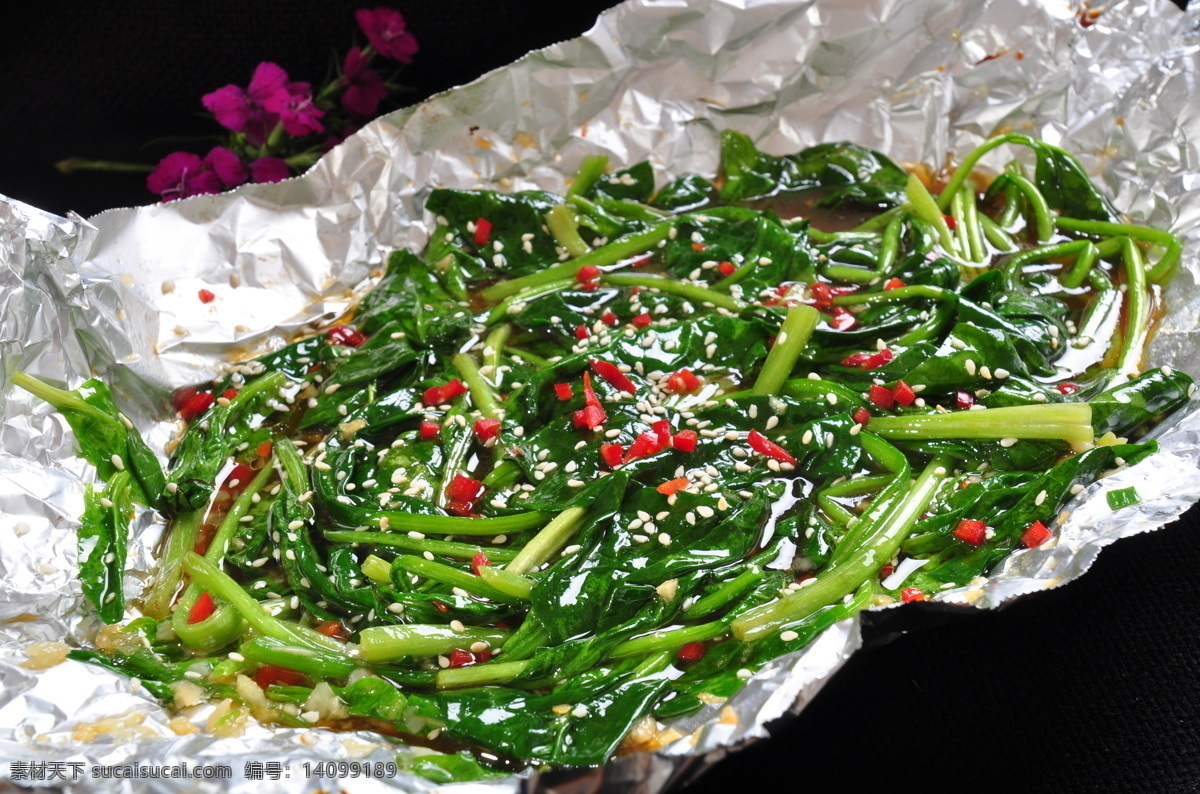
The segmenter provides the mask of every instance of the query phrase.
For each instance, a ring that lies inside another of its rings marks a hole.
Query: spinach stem
[[[564,510],[542,528],[504,569],[509,572],[520,575],[535,569],[547,561],[566,544],[582,525],[587,512],[584,507],[571,507]]]
[[[458,353],[452,357],[452,363],[469,390],[475,407],[487,418],[498,419],[501,414],[498,400],[491,385],[481,373],[477,364],[471,355],[464,353]]]
[[[689,642],[713,639],[726,635],[729,627],[723,622],[718,621],[690,627],[673,629],[660,630],[619,643],[608,652],[608,658],[620,658],[632,656],[639,656],[679,647]]]
[[[479,536],[510,534],[541,526],[550,517],[547,513],[529,512],[489,518],[478,518],[454,516],[416,514],[397,511],[381,511],[370,514],[367,524],[378,527],[385,518],[391,530],[396,531]]]
[[[608,273],[599,277],[602,283],[623,287],[642,287],[670,294],[674,294],[699,303],[710,303],[715,306],[733,311],[740,311],[744,304],[728,295],[707,288],[685,283],[666,276]]]
[[[564,204],[559,204],[550,209],[545,216],[546,223],[557,243],[574,259],[584,256],[593,250],[578,232],[577,223],[570,207]]]
[[[604,173],[608,164],[608,157],[604,155],[591,155],[584,158],[579,168],[576,172],[565,195],[569,198],[587,193],[596,182]]]
[[[646,230],[628,235],[599,248],[594,249],[574,260],[525,276],[500,282],[482,290],[479,294],[488,302],[496,302],[527,288],[565,279],[574,279],[581,268],[590,265],[600,267],[615,265],[650,250],[666,239],[676,222],[673,218],[659,223]]]
[[[500,647],[511,633],[501,629],[471,627],[459,632],[446,625],[428,624],[406,624],[369,627],[361,631],[359,637],[359,651],[361,658],[369,662],[383,662],[406,656],[422,658],[449,653],[457,649],[466,649],[476,642],[484,642],[493,647]]]
[[[808,342],[820,318],[819,312],[811,306],[800,304],[789,309],[776,339],[751,390],[751,394],[760,396],[777,394],[786,382],[800,357],[804,347]]]

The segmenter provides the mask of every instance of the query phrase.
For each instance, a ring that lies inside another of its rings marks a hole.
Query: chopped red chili
[[[473,242],[478,246],[482,246],[488,243],[493,226],[490,221],[484,218],[480,218],[476,220]]]
[[[781,447],[768,439],[756,430],[750,430],[747,440],[749,445],[753,450],[782,463],[787,463],[793,465],[797,464],[797,459]]]

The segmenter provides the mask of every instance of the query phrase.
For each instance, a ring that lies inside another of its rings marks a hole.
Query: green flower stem
[[[451,669],[443,669],[438,672],[436,685],[438,689],[450,689],[505,684],[520,676],[530,663],[526,661],[514,661],[512,662],[494,662]]]
[[[608,164],[608,158],[604,155],[592,155],[584,158],[569,187],[566,192],[567,197],[577,196],[588,192],[595,183],[604,173]]]
[[[582,525],[586,516],[586,510],[582,507],[570,507],[560,513],[556,517],[543,527],[504,569],[510,573],[521,575],[537,568],[547,561],[564,546]]]
[[[1093,438],[1091,423],[1091,407],[1085,403],[1046,403],[939,414],[877,417],[872,418],[870,425],[871,431],[883,438],[905,440],[952,439],[1057,439],[1072,442],[1091,442]]]
[[[452,357],[452,364],[468,388],[474,405],[485,417],[496,419],[500,416],[500,410],[499,402],[490,384],[480,372],[479,368],[473,357],[465,353],[458,353]]]
[[[117,172],[128,173],[151,173],[156,166],[150,164],[88,159],[89,158],[71,157],[55,163],[55,167],[60,173],[67,174],[82,170],[91,171]]]
[[[976,261],[970,255],[970,242],[968,236],[968,221],[966,215],[966,202],[963,195],[965,191],[960,191],[952,198],[950,215],[956,220],[955,227],[952,231],[956,248],[961,254],[963,258],[969,261]]]
[[[562,204],[553,207],[545,214],[545,220],[550,231],[556,241],[573,259],[581,257],[589,253],[593,250],[578,232],[577,223],[569,206]]]
[[[497,302],[524,289],[564,279],[573,279],[581,268],[588,265],[603,267],[614,265],[654,248],[667,238],[676,221],[672,219],[662,222],[644,231],[632,234],[609,243],[569,262],[554,266],[530,275],[497,283],[481,291],[481,297],[490,302]]]
[[[263,605],[246,592],[239,584],[212,563],[192,551],[184,557],[183,565],[186,572],[205,590],[215,597],[231,605],[257,633],[277,640],[285,644],[341,653],[341,644],[337,641],[306,627],[279,619],[267,613]]]
[[[778,631],[784,626],[810,616],[822,608],[836,603],[857,590],[894,556],[933,497],[937,489],[950,470],[950,458],[938,455],[927,465],[900,503],[886,513],[861,539],[849,557],[840,563],[833,563],[816,578],[812,584],[772,602],[748,611],[733,621],[731,626],[733,634],[739,641],[752,642]]]
[[[879,267],[878,273],[882,276],[890,271],[898,258],[901,234],[903,230],[904,222],[902,217],[891,219],[885,228],[881,239],[878,259]]]
[[[892,221],[902,216],[902,215],[911,208],[903,206],[898,206],[876,215],[854,228],[851,232],[874,232],[884,228]]]
[[[806,305],[798,305],[789,309],[773,346],[769,352],[751,391],[754,395],[770,395],[777,394],[789,377],[820,318],[820,314],[813,307]]]
[[[500,647],[511,633],[505,630],[488,628],[469,628],[458,633],[448,626],[427,624],[408,624],[369,627],[361,631],[359,637],[359,652],[362,659],[369,662],[384,662],[407,656],[422,658],[446,654],[458,649],[467,649],[476,642],[484,642],[493,647]]]
[[[1145,346],[1148,339],[1150,316],[1146,268],[1140,250],[1132,238],[1125,237],[1122,254],[1126,279],[1123,345],[1116,366],[1119,372],[1128,377],[1136,376],[1140,370],[1140,366],[1145,354]]]
[[[682,282],[666,276],[633,274],[608,273],[599,277],[602,283],[620,287],[641,287],[679,296],[697,303],[710,303],[719,308],[723,308],[733,311],[739,311],[745,307],[743,303],[725,294],[706,288]]]
[[[1014,143],[1028,145],[1031,139],[1027,136],[1016,133],[1008,133],[991,139],[977,147],[969,154],[958,167],[942,192],[938,202],[940,208],[943,212],[948,208],[953,196],[963,185],[970,176],[976,163],[990,151],[1007,143]]]
[[[977,201],[977,197],[974,190],[959,191],[963,198],[964,211],[963,222],[967,240],[967,249],[970,255],[970,260],[975,263],[984,263],[987,256],[987,250],[984,244],[983,233]]]
[[[701,618],[720,610],[763,580],[764,576],[760,568],[756,565],[752,565],[736,577],[722,585],[714,591],[696,601],[683,611],[682,617],[687,620],[691,620]]]
[[[579,196],[573,196],[568,199],[575,205],[582,207],[593,204],[614,215],[650,223],[655,223],[670,215],[670,213],[630,199],[614,199],[597,195],[593,201],[588,201]]]
[[[354,530],[324,532],[324,537],[329,541],[341,543],[370,544],[384,546],[418,554],[422,554],[427,551],[435,555],[460,559],[469,559],[480,553],[486,554],[491,561],[506,561],[515,557],[516,551],[501,546],[483,546],[465,543],[424,538],[414,538],[403,532],[373,532]]]
[[[490,518],[478,518],[437,515],[424,515],[395,511],[383,511],[370,514],[368,524],[379,527],[385,518],[391,531],[405,532],[414,531],[424,533],[481,536],[512,534],[541,526],[550,518],[549,514],[540,512],[530,512]]]
[[[827,516],[836,523],[847,528],[851,527],[857,519],[854,513],[838,503],[834,501],[826,494],[821,494],[817,496],[817,503]]]
[[[941,208],[925,186],[915,174],[909,174],[906,191],[913,211],[920,217],[932,225],[937,232],[939,241],[944,249],[949,253],[957,255],[959,253],[955,246],[953,237],[944,216],[945,208]],[[948,208],[951,195],[943,191],[943,197]]]
[[[622,642],[613,647],[608,654],[608,658],[620,658],[634,656],[639,656],[680,647],[686,643],[717,638],[728,634],[728,626],[723,622],[719,621],[686,628],[661,630]]]
[[[1179,239],[1169,232],[1133,224],[1124,224],[1060,217],[1055,220],[1059,229],[1065,231],[1100,236],[1112,236],[1123,235],[1164,249],[1157,263],[1153,264],[1146,275],[1149,282],[1157,284],[1166,284],[1175,273],[1181,259],[1183,247]]]

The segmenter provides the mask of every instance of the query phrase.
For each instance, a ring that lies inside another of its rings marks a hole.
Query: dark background
[[[751,784],[760,790],[820,787],[837,791],[885,790],[1182,791],[1200,788],[1200,611],[1198,509],[1162,531],[1122,541],[1102,555],[1091,573],[1062,589],[1026,598],[1000,611],[942,620],[936,609],[905,607],[903,623],[915,629],[892,642],[857,654],[800,717],[779,728],[777,737],[729,757],[693,786],[695,792],[727,792]],[[71,155],[153,162],[179,144],[144,145],[156,137],[210,134],[216,127],[200,116],[199,96],[228,83],[245,84],[258,61],[274,60],[295,78],[320,82],[335,49],[343,53],[355,31],[352,1],[182,4],[140,1],[115,4],[22,4],[20,11],[7,10],[0,38],[0,192],[48,210],[84,213],[149,201],[140,176],[56,173],[53,162]],[[608,0],[508,2],[394,0],[422,45],[402,79],[416,89],[406,103],[464,82],[538,48],[587,31]],[[206,152],[211,142],[196,142],[192,150]]]

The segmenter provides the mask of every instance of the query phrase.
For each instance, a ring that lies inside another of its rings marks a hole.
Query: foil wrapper
[[[1078,8],[1056,0],[634,0],[605,13],[586,36],[547,48],[465,86],[378,120],[332,151],[302,178],[167,204],[63,219],[13,201],[0,201],[0,364],[71,385],[101,373],[131,420],[159,450],[176,430],[164,409],[169,390],[214,377],[225,363],[260,352],[345,312],[393,248],[422,249],[430,229],[421,207],[432,186],[561,189],[585,155],[603,152],[618,166],[649,158],[661,182],[686,171],[716,172],[719,130],[737,128],[773,154],[842,138],[880,150],[902,163],[941,167],[999,131],[1022,131],[1075,152],[1124,214],[1185,238],[1184,266],[1166,294],[1167,312],[1150,349],[1150,363],[1200,373],[1200,115],[1193,111],[1200,70],[1200,8],[1184,16],[1166,2],[1118,2],[1082,25]],[[76,526],[94,469],[75,455],[71,429],[46,404],[5,385],[0,410],[0,788],[18,762],[229,764],[233,780],[21,781],[76,791],[428,791],[439,786],[409,774],[392,779],[297,777],[298,764],[326,760],[388,761],[412,752],[371,734],[252,727],[236,738],[174,734],[168,713],[136,682],[74,661],[36,672],[20,666],[27,644],[54,639],[85,646],[96,630],[76,578]],[[1084,573],[1101,548],[1117,539],[1163,526],[1200,498],[1200,414],[1189,407],[1157,428],[1161,452],[1090,487],[1059,517],[1055,543],[1015,554],[988,577],[941,593],[937,601],[991,608],[1026,593],[1060,585]],[[802,708],[861,643],[859,620],[834,625],[804,650],[768,663],[733,699],[673,724],[682,737],[657,751],[618,757],[600,769],[521,774],[452,788],[473,791],[596,789],[652,793],[694,776],[740,743],[765,737],[767,722]],[[147,512],[136,520],[125,589],[130,598],[141,592],[163,527]],[[1136,484],[1143,503],[1114,515],[1103,497],[1108,490]],[[287,763],[290,779],[245,780],[246,761]],[[218,295],[210,305],[195,299],[201,287]],[[993,152],[981,165],[996,168],[1006,154]]]

